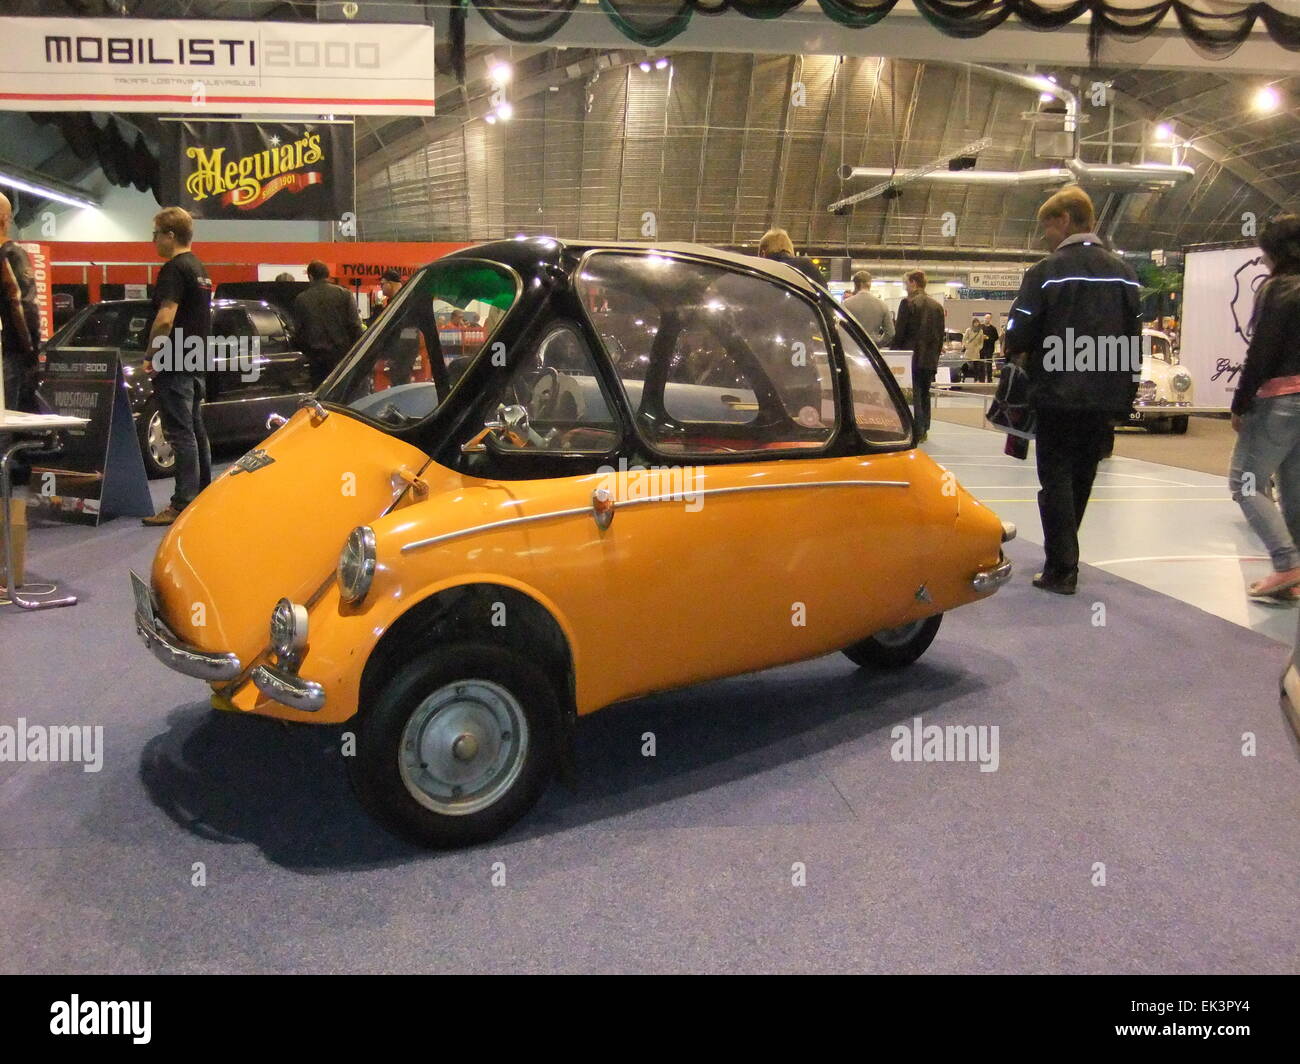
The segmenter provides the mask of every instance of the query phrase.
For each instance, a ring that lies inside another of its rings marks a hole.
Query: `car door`
[[[208,403],[204,419],[214,440],[235,441],[257,441],[267,435],[266,420],[270,413],[290,414],[309,387],[302,355],[291,349],[287,330],[282,320],[272,309],[256,305],[234,304],[214,308],[211,334],[225,345],[233,356],[226,367],[208,373]]]
[[[912,536],[917,520],[906,453],[831,454],[840,426],[835,367],[816,305],[763,278],[746,278],[728,285],[719,267],[685,263],[681,270],[703,272],[663,291],[659,302],[644,295],[674,265],[613,261],[602,254],[589,257],[580,275],[602,285],[611,320],[595,322],[594,334],[625,337],[619,380],[626,402],[617,418],[594,368],[583,375],[534,364],[514,393],[546,414],[568,400],[588,421],[597,453],[621,433],[610,424],[631,419],[620,456],[595,473],[497,486],[508,496],[501,507],[517,515],[572,514],[538,532],[532,580],[564,607],[575,636],[580,705],[594,707],[639,694],[812,657],[844,646],[901,620],[920,584]],[[532,435],[516,449],[530,463],[540,446],[563,445],[581,425],[552,424],[529,409]],[[898,414],[892,445],[906,446],[911,432]],[[591,513],[599,491],[608,515],[604,528]],[[694,288],[696,313],[681,312]],[[789,351],[800,351],[799,364],[783,365]],[[493,441],[501,466],[509,455]],[[701,316],[717,313],[716,324],[700,323]]]

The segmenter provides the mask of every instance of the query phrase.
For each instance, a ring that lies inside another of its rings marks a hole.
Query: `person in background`
[[[1032,579],[1035,587],[1065,596],[1077,592],[1079,553],[1078,534],[1099,464],[1113,438],[1113,419],[1126,416],[1135,398],[1141,358],[1140,284],[1133,268],[1105,247],[1103,240],[1092,231],[1095,219],[1092,201],[1082,188],[1072,184],[1049,196],[1036,213],[1050,254],[1025,272],[1004,337],[1007,355],[1021,360],[1028,376],[1028,402],[1037,415],[1036,456],[1040,488],[1038,500],[1044,539],[1045,568]],[[1074,365],[1079,337],[1091,338],[1094,350],[1123,349],[1128,357],[1105,367]]]
[[[146,348],[154,395],[158,401],[163,433],[175,452],[175,488],[169,504],[153,516],[142,519],[146,526],[170,526],[190,502],[211,482],[211,454],[201,409],[205,394],[205,373],[175,365],[191,337],[202,337],[206,363],[207,342],[211,328],[211,303],[213,286],[200,259],[192,252],[193,218],[180,207],[166,207],[155,216],[153,238],[157,254],[166,260],[155,281]]]
[[[931,419],[931,387],[936,374],[947,323],[941,305],[926,293],[927,277],[923,271],[915,270],[905,274],[906,298],[900,303],[894,337],[889,347],[912,350],[912,372],[914,411],[918,444],[927,438]]]
[[[983,339],[979,364],[980,370],[976,380],[986,382],[992,380],[992,372],[993,362],[996,356],[998,344],[1001,335],[993,323],[992,314],[985,314],[981,324]]]
[[[35,282],[28,255],[10,235],[13,221],[13,211],[9,199],[0,193],[0,342],[4,366],[4,408],[36,414],[35,384],[39,363],[40,321]]]
[[[293,282],[295,279],[291,273],[286,271],[278,274],[275,278],[275,282],[280,283],[289,282]]]
[[[390,268],[382,272],[379,289],[381,298],[372,301],[372,310],[366,326],[372,325],[395,297],[402,287],[402,280],[400,272],[396,269]]]
[[[843,301],[842,307],[859,323],[870,338],[879,346],[892,338],[894,330],[894,318],[885,302],[871,292],[872,274],[864,269],[853,273],[854,292]]]
[[[318,387],[347,353],[363,331],[356,302],[346,289],[329,282],[329,267],[319,260],[313,260],[307,267],[310,286],[296,297],[292,309],[297,339],[309,363],[313,387]]]
[[[798,270],[820,285],[825,285],[826,281],[820,270],[809,258],[796,256],[791,239],[787,231],[781,228],[772,228],[767,231],[759,241],[758,256],[785,263]]]
[[[1300,586],[1300,437],[1300,299],[1300,215],[1286,214],[1269,221],[1258,238],[1269,275],[1256,294],[1250,342],[1231,407],[1233,428],[1238,434],[1230,465],[1229,482],[1232,496],[1271,556],[1274,573],[1248,586],[1250,597],[1291,600]],[[1270,497],[1266,487],[1275,476],[1282,509]]]
[[[972,379],[977,381],[981,379],[977,369],[984,341],[981,318],[977,315],[973,315],[971,324],[963,334],[962,341],[966,360],[970,367],[970,374]]]

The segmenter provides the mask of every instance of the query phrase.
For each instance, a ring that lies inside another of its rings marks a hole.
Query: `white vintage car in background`
[[[1150,329],[1143,329],[1143,337],[1149,339],[1151,357],[1144,359],[1142,377],[1128,422],[1133,427],[1144,427],[1154,432],[1187,433],[1189,421],[1188,408],[1193,407],[1193,383],[1191,375],[1179,365],[1169,337],[1165,333]]]

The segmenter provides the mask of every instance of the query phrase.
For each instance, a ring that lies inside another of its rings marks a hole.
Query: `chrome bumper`
[[[190,646],[177,639],[157,616],[151,590],[146,582],[132,571],[130,575],[135,603],[135,628],[145,645],[162,664],[179,673],[209,682],[221,682],[235,679],[243,670],[237,656],[232,653],[209,653]]]
[[[320,684],[305,679],[270,664],[256,666],[252,671],[251,678],[255,686],[263,695],[291,708],[306,712],[316,712],[325,705],[325,691]]]
[[[999,564],[991,569],[977,572],[972,579],[971,583],[974,590],[980,594],[990,594],[998,589],[1010,580],[1012,573],[1012,562],[1008,559],[1004,558]]]

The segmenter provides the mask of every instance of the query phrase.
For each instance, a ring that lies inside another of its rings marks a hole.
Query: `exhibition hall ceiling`
[[[939,183],[922,177],[901,183],[897,197],[876,195],[837,216],[827,206],[876,182],[839,177],[842,164],[908,172],[946,160],[964,145],[988,139],[976,155],[976,171],[1022,172],[1063,166],[1061,151],[1047,152],[1043,137],[1062,126],[1056,101],[981,65],[889,58],[470,44],[462,83],[453,73],[441,44],[436,118],[358,118],[356,128],[359,238],[460,241],[539,232],[588,238],[660,237],[734,246],[752,244],[770,224],[784,224],[800,247],[824,252],[1016,255],[1035,248],[1034,212],[1049,185]],[[1136,250],[1240,239],[1243,213],[1261,216],[1300,207],[1300,78],[1227,73],[1208,61],[1197,70],[1001,67],[1022,74],[1051,75],[1079,100],[1079,159],[1086,164],[1182,163],[1195,171],[1177,187],[1161,193],[1102,185],[1095,190],[1102,221],[1116,245]],[[156,189],[160,125],[151,115],[0,113],[0,159],[72,184]],[[195,3],[183,6],[151,0],[125,6],[100,0],[52,5],[0,0],[0,12],[111,15],[302,19],[316,12],[311,4]],[[488,71],[503,60],[513,67],[509,84],[497,86]],[[1108,83],[1106,106],[1092,103],[1097,82]],[[1259,107],[1260,89],[1275,92],[1277,107]],[[503,95],[513,111],[508,119],[494,120]]]

